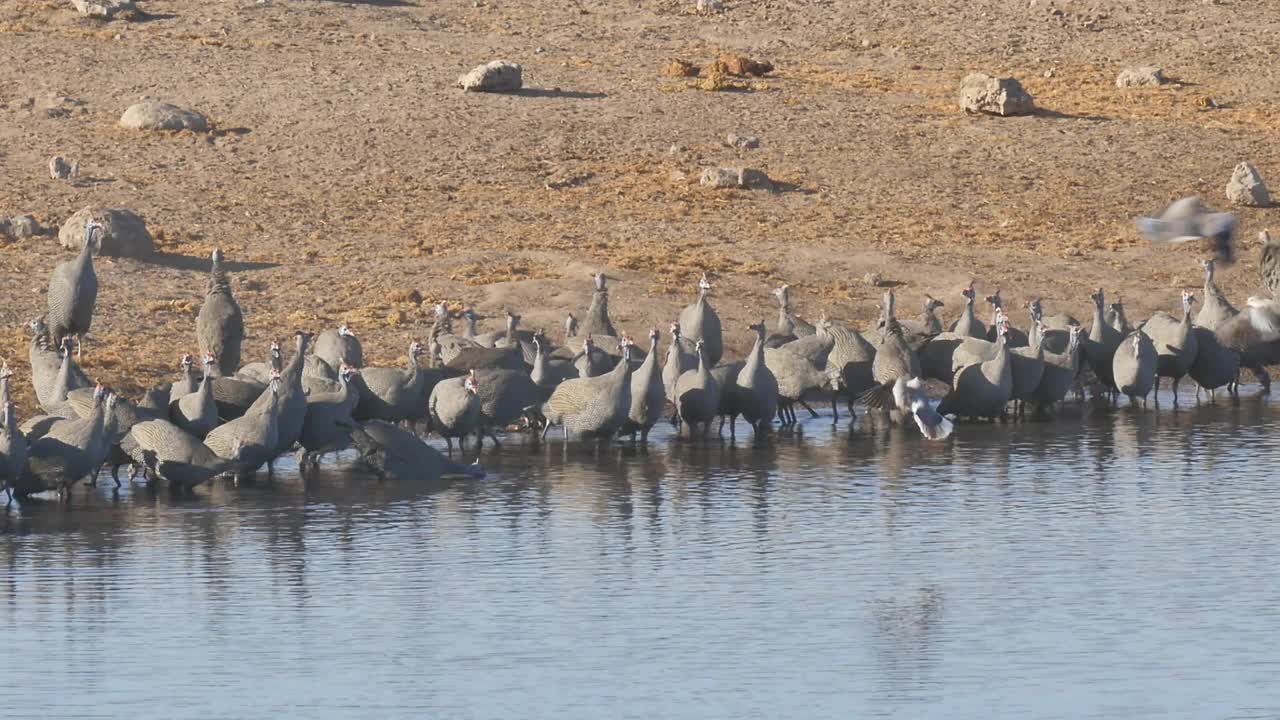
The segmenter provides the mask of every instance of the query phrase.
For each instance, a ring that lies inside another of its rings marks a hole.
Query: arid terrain
[[[1011,306],[1041,295],[1049,312],[1068,311],[1087,321],[1089,287],[1121,294],[1132,320],[1177,304],[1180,287],[1200,287],[1202,246],[1154,247],[1137,237],[1131,219],[1193,192],[1220,209],[1233,166],[1247,159],[1280,189],[1280,8],[1267,0],[1047,0],[727,1],[723,14],[697,15],[692,1],[370,0],[139,0],[146,16],[129,21],[84,19],[64,0],[5,0],[0,9],[0,216],[31,213],[53,229],[86,204],[131,208],[144,216],[161,252],[149,261],[101,258],[98,311],[83,362],[90,374],[129,391],[171,374],[181,352],[194,349],[194,316],[204,291],[208,253],[217,245],[242,264],[234,282],[250,328],[245,361],[265,355],[270,338],[349,321],[374,362],[394,362],[412,337],[426,334],[432,302],[473,303],[489,317],[509,306],[559,340],[564,311],[584,309],[597,268],[616,276],[610,307],[619,326],[635,334],[670,320],[693,296],[698,272],[711,272],[729,339],[744,345],[746,320],[777,313],[768,289],[791,283],[801,315],[865,323],[881,290],[863,279],[871,271],[895,286],[906,315],[927,291],[945,300],[953,317],[962,284],[976,277],[981,295],[999,285]],[[47,235],[0,244],[0,350],[25,381],[25,321],[42,313],[48,270],[72,254]],[[959,80],[973,70],[1020,78],[1042,110],[1032,117],[1001,118],[963,114],[955,101]],[[726,50],[773,63],[775,71],[716,92],[662,72],[673,57],[704,65]],[[208,134],[133,131],[117,125],[123,109],[145,96],[200,110],[215,124]],[[1242,260],[1218,277],[1237,305],[1258,287],[1254,238],[1280,210],[1240,208]],[[462,72],[495,58],[522,63],[526,90],[508,95],[462,93],[453,83]],[[780,191],[703,189],[698,173],[712,165],[756,166],[780,183]],[[1158,64],[1176,82],[1157,88],[1117,89],[1116,73],[1135,64]],[[79,179],[51,180],[46,165],[53,154],[80,161]],[[726,147],[730,131],[757,135],[758,150]]]

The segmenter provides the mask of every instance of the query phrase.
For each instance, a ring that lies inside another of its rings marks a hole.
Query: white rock
[[[1249,162],[1242,162],[1235,168],[1226,188],[1226,195],[1231,202],[1238,205],[1254,207],[1268,207],[1271,203],[1269,193],[1258,171]]]
[[[62,226],[59,232],[59,242],[64,247],[75,250],[82,248],[85,240],[84,234],[87,221],[92,218],[102,225],[100,255],[135,257],[146,257],[154,253],[154,242],[141,217],[127,209],[95,207],[84,207],[71,216]]]
[[[739,149],[751,149],[758,148],[760,144],[759,138],[753,135],[734,133],[729,133],[726,139],[726,143],[729,147],[733,147]]]
[[[206,132],[209,128],[207,118],[199,112],[184,109],[171,104],[148,100],[130,106],[121,117],[120,124],[128,128],[152,130],[190,130],[194,132]]]
[[[696,5],[696,9],[698,13],[707,14],[713,14],[723,12],[725,8],[722,0],[697,0]]]
[[[121,14],[131,14],[137,11],[135,0],[71,0],[75,9],[83,15],[106,19],[111,19]]]
[[[1162,68],[1154,66],[1139,66],[1124,69],[1118,74],[1115,85],[1119,88],[1157,86],[1165,84],[1167,80],[1163,74]]]
[[[700,179],[701,186],[720,188],[735,188],[740,186],[741,177],[741,173],[738,169],[721,167],[711,167],[703,169]]]
[[[512,92],[520,90],[522,86],[522,65],[502,60],[497,60],[477,67],[458,78],[457,85],[466,91],[479,92]]]
[[[996,78],[980,73],[974,73],[967,76],[962,80],[959,97],[960,106],[965,112],[983,113],[1003,116],[1024,115],[1033,113],[1035,108],[1032,96],[1024,90],[1019,81],[1013,78]]]
[[[29,214],[10,218],[0,218],[0,237],[13,240],[30,238],[43,233],[43,229],[35,218]]]

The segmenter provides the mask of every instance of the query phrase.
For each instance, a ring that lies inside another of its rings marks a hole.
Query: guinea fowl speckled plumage
[[[274,459],[274,452],[278,439],[278,424],[280,379],[278,375],[272,377],[267,389],[273,399],[264,410],[245,414],[230,420],[211,431],[204,439],[204,443],[220,457],[230,462],[225,472],[241,477],[255,473],[258,468]]]
[[[481,414],[481,403],[478,396],[479,388],[474,371],[465,376],[445,379],[438,382],[431,392],[428,402],[428,407],[432,431],[444,438],[450,452],[452,452],[452,438],[458,438],[460,449],[465,450],[465,437],[475,434],[478,446],[481,441],[480,428]]]
[[[196,391],[171,402],[169,420],[185,431],[202,439],[219,424],[218,408],[214,399],[212,386],[213,374],[217,365],[216,360],[212,354],[206,354],[204,358],[204,373]]]
[[[1138,331],[1133,331],[1122,340],[1113,357],[1113,367],[1112,374],[1114,385],[1119,392],[1129,397],[1131,403],[1135,403],[1141,397],[1145,405],[1146,399],[1154,387],[1156,379],[1156,349],[1150,338]]]
[[[1193,326],[1192,330],[1196,337],[1197,353],[1188,373],[1197,386],[1197,399],[1201,389],[1209,391],[1211,401],[1216,398],[1216,389],[1224,386],[1228,386],[1236,380],[1240,370],[1240,353],[1223,345],[1214,331],[1203,327]]]
[[[77,365],[71,352],[71,338],[63,339],[63,350],[60,368],[58,373],[54,378],[50,387],[46,388],[46,402],[41,403],[42,408],[49,414],[72,418],[74,414],[67,406],[68,393],[77,389],[92,386]]]
[[[634,369],[630,359],[630,342],[623,338],[623,359],[608,373],[594,377],[569,379],[560,384],[542,407],[542,415],[545,420],[542,434],[544,438],[550,425],[562,425],[566,441],[571,432],[594,437],[611,438],[618,432],[627,418],[631,407],[631,377]]]
[[[220,457],[198,438],[173,423],[163,419],[150,419],[138,423],[133,426],[122,442],[122,448],[137,465],[146,469],[149,480],[162,479],[172,487],[188,490],[230,470],[233,462]]]
[[[37,492],[56,490],[64,496],[74,484],[94,474],[106,459],[110,446],[109,437],[112,430],[108,423],[108,417],[114,408],[114,395],[101,390],[97,393],[94,413],[90,417],[71,419],[54,423],[44,434],[29,444],[27,469],[22,478],[13,484],[14,494],[20,497]]]
[[[75,259],[58,264],[51,273],[47,296],[47,321],[54,345],[61,346],[63,339],[71,336],[81,339],[89,332],[95,309],[98,286],[93,260],[93,254],[101,248],[102,226],[90,219],[86,224],[84,244]]]
[[[349,326],[343,324],[336,330],[331,329],[323,331],[316,339],[313,354],[335,370],[344,364],[357,368],[363,367],[364,363],[361,343]]]
[[[432,389],[443,376],[441,370],[420,368],[419,358],[426,350],[418,340],[413,340],[408,347],[407,369],[370,367],[361,370],[358,384],[360,396],[354,415],[357,420],[376,419],[394,423],[409,420],[420,420],[427,417],[427,403]]]
[[[707,354],[707,361],[710,367],[720,363],[723,352],[723,338],[720,318],[708,300],[712,286],[704,272],[698,283],[699,295],[697,301],[681,310],[678,321],[682,332],[682,337],[690,342],[702,341]]]
[[[694,344],[699,356],[699,362],[696,368],[683,373],[677,382],[673,402],[676,406],[680,423],[688,425],[690,438],[694,435],[697,424],[701,423],[703,427],[703,435],[707,434],[711,421],[720,415],[720,385],[711,373],[711,362],[705,341],[699,340]]]
[[[1203,295],[1201,308],[1197,314],[1195,321],[1195,325],[1214,331],[1222,323],[1237,315],[1239,311],[1232,305],[1226,296],[1217,285],[1214,278],[1215,272],[1215,262],[1211,257],[1201,261],[1204,272]]]
[[[672,323],[669,328],[671,336],[671,343],[668,350],[662,374],[665,394],[669,401],[674,402],[676,384],[680,376],[697,365],[697,356],[693,353],[686,352],[683,344],[681,331],[679,323]]]
[[[1075,383],[1080,369],[1080,343],[1084,330],[1078,325],[1068,329],[1068,346],[1060,353],[1044,352],[1044,370],[1039,384],[1031,396],[1030,401],[1034,403],[1040,411],[1045,411],[1055,404],[1062,402]]]
[[[1098,288],[1090,297],[1094,304],[1093,322],[1087,340],[1083,343],[1084,355],[1086,361],[1098,380],[1108,392],[1113,392],[1115,388],[1113,376],[1113,357],[1123,338],[1122,334],[1106,321],[1104,315],[1104,294],[1102,288]]]
[[[811,391],[830,387],[831,378],[824,370],[808,359],[804,354],[793,352],[790,348],[798,342],[821,338],[815,335],[777,348],[765,348],[763,353],[765,364],[775,379],[778,398],[778,414],[785,426],[796,425],[797,419],[794,409],[794,403],[804,404],[803,397]],[[825,367],[826,352],[819,357]],[[810,411],[816,418],[816,413]]]
[[[63,368],[63,356],[58,347],[53,344],[46,325],[42,319],[34,319],[27,325],[33,334],[29,346],[29,361],[31,369],[31,382],[38,403],[48,412],[47,408],[53,404],[53,397],[58,387],[57,382],[59,374]],[[70,369],[76,379],[68,384],[73,387],[94,387],[92,383],[73,362]]]
[[[228,376],[235,374],[240,365],[241,349],[245,334],[242,311],[234,297],[229,280],[223,264],[223,251],[219,248],[212,251],[210,276],[205,298],[196,319],[196,333],[201,355],[213,355],[221,375]]]
[[[847,410],[852,416],[854,402],[865,392],[876,385],[873,371],[876,348],[860,333],[829,321],[818,332],[830,334],[833,339],[833,345],[827,359],[828,373],[839,377],[840,392],[845,394]]]
[[[774,417],[778,414],[779,394],[779,382],[766,362],[765,338],[765,325],[763,321],[749,327],[755,335],[755,340],[744,365],[738,372],[732,386],[733,407],[754,430],[759,435],[771,428]]]
[[[359,450],[361,459],[383,480],[423,482],[436,482],[446,477],[483,478],[485,474],[478,464],[463,465],[449,459],[411,433],[393,425],[379,421],[361,423],[352,431],[352,442]]]
[[[1157,354],[1155,370],[1157,377],[1169,377],[1172,381],[1174,404],[1178,402],[1177,390],[1179,382],[1189,372],[1198,351],[1197,335],[1193,331],[1191,309],[1195,299],[1193,294],[1184,290],[1181,294],[1181,316],[1176,318],[1162,311],[1154,314],[1138,329],[1152,340]]]
[[[960,318],[950,326],[949,331],[963,337],[985,338],[987,334],[987,328],[975,315],[974,305],[977,297],[974,282],[971,280],[968,286],[962,289],[961,294],[965,301]]]
[[[333,392],[314,393],[304,397],[305,405],[302,424],[297,441],[302,448],[298,456],[299,469],[305,469],[308,465],[315,466],[323,454],[342,450],[350,446],[351,434],[357,423],[353,414],[361,396],[355,384],[358,375],[356,369],[341,364],[339,371],[338,389]]]
[[[649,432],[661,417],[664,411],[667,398],[662,375],[657,366],[659,332],[657,328],[652,328],[649,334],[650,348],[643,362],[633,372],[631,379],[631,395],[628,416],[619,432],[633,436],[639,433],[641,442],[647,442]]]
[[[892,390],[899,377],[912,378],[921,377],[921,367],[919,357],[905,342],[902,329],[895,316],[895,300],[893,290],[884,293],[881,304],[882,315],[879,325],[880,337],[872,367],[872,374],[876,385],[863,392],[863,397],[869,407],[894,408]]]
[[[970,418],[995,418],[1003,415],[1007,404],[1012,396],[1012,369],[1009,353],[1004,343],[1005,322],[998,325],[997,353],[992,359],[962,367],[954,375],[951,391],[944,397],[938,408],[940,414]]]
[[[618,334],[610,318],[608,306],[609,293],[606,283],[610,278],[603,273],[595,273],[593,277],[595,285],[591,301],[581,327],[581,333],[593,336],[600,336],[617,337]]]
[[[17,422],[15,405],[5,397],[0,403],[0,488],[8,493],[8,500],[12,501],[14,484],[20,481],[25,469],[28,449],[26,439],[20,430]]]

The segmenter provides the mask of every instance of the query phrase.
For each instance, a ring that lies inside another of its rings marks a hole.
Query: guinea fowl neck
[[[230,283],[221,259],[220,255],[215,255],[212,260],[207,294],[230,294]]]

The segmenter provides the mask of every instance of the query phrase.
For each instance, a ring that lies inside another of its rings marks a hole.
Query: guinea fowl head
[[[1042,302],[1040,298],[1035,298],[1027,303],[1027,307],[1030,313],[1031,318],[1035,321],[1039,321],[1043,316]]]
[[[1104,305],[1104,293],[1103,288],[1098,287],[1090,296],[1090,298],[1094,303],[1097,309],[1101,310]]]
[[[931,313],[940,308],[945,307],[945,303],[942,301],[935,298],[930,295],[925,294],[924,309],[926,313]]]
[[[340,336],[354,338],[356,337],[354,332],[346,324],[342,324],[338,329],[338,333]]]
[[[478,381],[477,381],[474,368],[472,369],[464,380],[464,388],[466,392],[472,395],[478,394]]]
[[[1181,293],[1181,298],[1184,312],[1190,312],[1191,306],[1197,300],[1192,292],[1184,289]]]
[[[89,248],[93,251],[100,253],[104,226],[99,222],[93,219],[89,219],[86,223],[85,234],[85,247]]]
[[[660,334],[659,330],[656,326],[652,327],[648,335],[652,343],[656,344],[659,338]]]
[[[212,263],[216,264],[220,264],[224,261],[224,256],[223,252],[221,248],[215,248],[211,254],[211,259]]]
[[[999,288],[991,295],[985,297],[985,301],[997,309],[1002,308],[1002,301]]]
[[[194,360],[191,354],[187,353],[181,357],[180,362],[180,367],[184,370],[188,369],[194,364]]]
[[[966,287],[962,288],[961,294],[965,299],[967,305],[972,305],[976,299],[976,290],[974,286],[975,282],[973,279]]]
[[[7,364],[7,361],[0,365],[0,379],[6,379],[12,377],[13,373]]]
[[[701,276],[698,284],[700,295],[704,296],[709,294],[712,288],[712,285],[704,271]]]
[[[424,352],[424,347],[418,339],[414,339],[409,347],[409,354],[411,358],[416,358]]]
[[[766,326],[762,318],[759,322],[749,325],[748,329],[755,333],[758,337],[763,338],[766,332]]]

